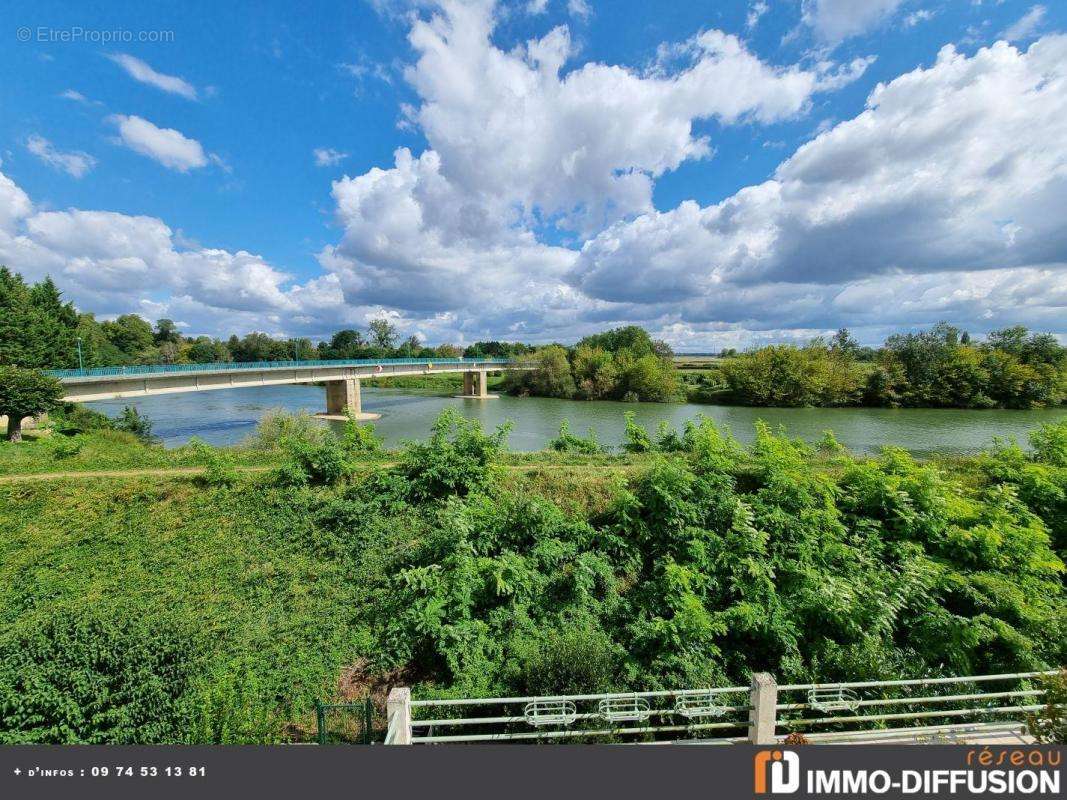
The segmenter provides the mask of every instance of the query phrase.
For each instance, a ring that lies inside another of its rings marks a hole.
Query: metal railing
[[[411,699],[408,688],[394,689],[389,695],[387,744],[416,744],[477,742],[640,741],[655,743],[698,740],[710,744],[752,743],[773,745],[790,733],[811,741],[859,742],[903,738],[913,741],[992,732],[1019,732],[1027,715],[1039,710],[1045,691],[1032,685],[1032,679],[1055,673],[1048,671],[881,681],[778,685],[770,675],[755,674],[750,687],[739,686],[626,693],[456,699]],[[980,685],[998,682],[1016,684],[982,692]],[[938,693],[938,687],[956,687],[951,693]]]
[[[59,379],[68,378],[125,376],[135,377],[147,375],[178,374],[193,372],[217,372],[238,370],[289,369],[295,368],[366,367],[421,364],[432,366],[440,365],[445,366],[463,365],[473,367],[480,365],[503,366],[518,364],[518,360],[493,358],[388,358],[384,359],[301,360],[283,361],[233,362],[222,362],[179,364],[138,365],[58,370],[50,370],[45,373]]]

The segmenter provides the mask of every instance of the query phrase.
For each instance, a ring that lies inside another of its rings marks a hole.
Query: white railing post
[[[776,722],[777,684],[773,676],[768,673],[753,673],[751,681],[748,737],[750,744],[761,745],[776,744],[775,734]]]
[[[411,703],[410,688],[404,687],[396,687],[391,689],[387,699],[387,731],[385,745],[408,745],[412,744]]]

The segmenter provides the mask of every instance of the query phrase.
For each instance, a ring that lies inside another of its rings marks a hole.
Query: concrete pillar
[[[327,414],[344,416],[348,410],[357,415],[362,413],[361,402],[361,389],[359,379],[348,379],[326,382],[327,404]]]
[[[775,733],[776,723],[777,686],[773,676],[768,673],[754,673],[751,680],[748,737],[750,743],[756,745],[770,745],[776,743]]]
[[[396,687],[391,689],[387,699],[387,731],[385,745],[412,745],[411,737],[412,733],[411,720],[410,689],[406,687]]]
[[[487,370],[470,370],[463,373],[463,393],[457,397],[469,399],[488,399],[498,397],[487,392]]]
[[[357,377],[326,382],[326,390],[327,410],[324,416],[328,418],[344,418],[351,414],[356,420],[372,420],[381,418],[379,414],[369,413],[363,413],[361,403],[361,383]]]

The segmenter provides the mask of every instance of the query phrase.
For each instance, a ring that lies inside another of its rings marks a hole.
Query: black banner
[[[818,746],[763,748],[744,746],[472,746],[414,747],[359,746],[193,747],[55,747],[33,746],[0,748],[0,798],[268,798],[339,797],[383,800],[448,797],[545,800],[560,798],[663,798],[882,797],[886,798],[1061,797],[1063,747],[937,745],[919,746]]]

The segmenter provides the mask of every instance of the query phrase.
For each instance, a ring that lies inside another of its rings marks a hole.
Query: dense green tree
[[[19,275],[0,265],[0,362],[38,369],[69,368],[78,367],[76,338],[80,320],[72,304],[63,302],[57,288],[49,277],[30,288]]]
[[[372,343],[377,347],[386,350],[392,349],[395,343],[397,336],[397,329],[387,318],[378,318],[373,320],[369,323],[369,327]]]
[[[0,415],[7,415],[7,433],[9,441],[16,442],[22,441],[22,422],[24,417],[36,415],[47,412],[56,406],[63,394],[59,381],[36,370],[7,365],[0,365]]]
[[[143,357],[154,345],[154,334],[151,326],[145,319],[135,314],[126,314],[118,316],[114,321],[106,321],[101,324],[104,334],[108,341],[133,363],[138,359]]]
[[[157,321],[153,337],[156,344],[170,343],[174,344],[178,344],[182,338],[177,326],[172,320],[164,318]]]
[[[206,336],[200,336],[190,342],[186,355],[189,362],[194,363],[205,363],[226,362],[232,359],[225,343]]]

